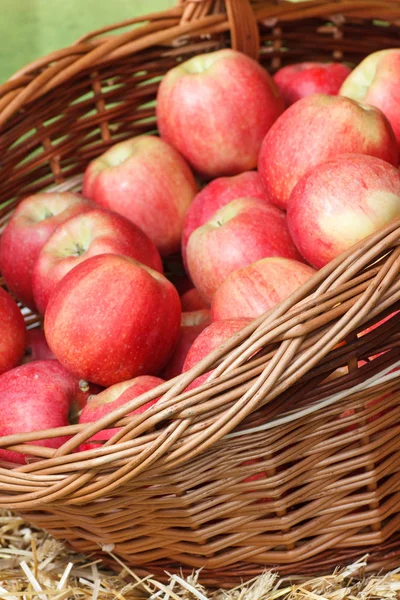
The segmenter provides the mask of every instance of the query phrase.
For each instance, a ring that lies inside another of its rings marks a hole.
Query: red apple
[[[375,52],[367,56],[348,76],[341,87],[340,94],[357,101],[372,105],[380,109],[388,119],[392,127],[399,145],[400,143],[400,99],[399,95],[400,79],[400,49],[394,48]]]
[[[40,361],[56,361],[58,365],[61,365],[48,346],[43,330],[38,328],[27,330],[27,342],[25,350],[25,354],[22,360],[22,364]],[[71,423],[76,421],[76,417],[80,410],[86,405],[88,398],[99,393],[103,388],[99,386],[74,377],[74,380],[78,385],[76,396],[69,413],[69,419]]]
[[[79,418],[79,423],[87,423],[96,421],[128,402],[165,382],[164,380],[157,377],[144,375],[111,386],[94,397],[90,399],[82,411]],[[96,434],[85,443],[80,445],[79,450],[82,451],[87,450],[101,446],[103,441],[110,439],[114,434],[118,432],[118,428],[112,428],[103,430]],[[141,414],[157,402],[161,398],[156,398],[144,404],[135,410],[128,413],[128,415]]]
[[[0,374],[18,365],[24,353],[26,341],[26,327],[20,310],[17,304],[14,300],[4,289],[0,287]]]
[[[247,318],[256,318],[281,301],[285,299],[308,279],[314,275],[316,271],[308,265],[295,260],[278,257],[271,257],[257,261],[246,267],[235,271],[228,276],[215,293],[212,302],[212,321],[218,321],[222,319]]]
[[[273,202],[282,208],[286,208],[291,192],[298,181],[313,167],[344,153],[354,153],[375,156],[397,166],[398,162],[398,148],[393,132],[385,116],[377,109],[340,96],[328,96],[321,93],[303,98],[287,109],[271,128],[263,142],[259,157],[258,168],[268,194]]]
[[[189,312],[196,311],[204,309],[208,309],[210,307],[209,303],[204,300],[196,288],[191,288],[185,292],[180,296],[182,311],[185,312]]]
[[[211,322],[211,315],[209,309],[200,309],[200,310],[188,312],[182,312],[180,332],[176,348],[166,367],[162,373],[163,377],[168,380],[182,373],[183,366],[188,352],[193,343],[198,336]]]
[[[279,209],[260,200],[248,198],[242,198],[231,202],[216,212],[208,222],[194,231],[190,236],[187,248],[187,259],[189,274],[194,284],[204,298],[209,302],[217,289],[230,273],[268,256],[279,256],[301,260],[301,256],[296,249],[288,231],[285,214]]]
[[[38,328],[37,328],[27,330],[26,341],[25,355],[23,361],[25,363],[40,360],[52,360],[56,358],[48,346],[43,330]]]
[[[400,173],[395,167],[378,158],[354,154],[340,156],[317,166],[306,174],[294,188],[290,197],[287,216],[290,232],[300,252],[310,264],[317,268],[323,266],[357,242],[388,224],[400,215]]]
[[[36,327],[28,330],[27,329],[25,354],[22,360],[22,364],[38,361],[43,361],[56,360],[55,356],[48,346],[43,330]],[[86,404],[89,397],[99,393],[103,388],[95,384],[90,383],[80,379],[78,383],[79,389],[69,415],[71,422],[75,422],[75,416]],[[61,366],[58,360],[57,363]],[[75,382],[78,379],[74,378]]]
[[[100,209],[94,209],[84,214],[73,217],[59,226],[44,245],[40,252],[33,271],[32,284],[35,303],[40,313],[44,313],[50,297],[59,282],[71,269],[92,256],[109,253],[128,256],[162,273],[162,262],[159,254],[153,242],[133,223],[118,214]]]
[[[65,192],[66,193],[44,193],[33,195],[25,199],[19,204],[8,223],[0,240],[0,270],[9,289],[23,304],[34,310],[35,306],[32,289],[32,276],[34,265],[41,248],[58,225],[70,218],[93,208],[93,204],[79,195]]]
[[[164,257],[179,250],[184,217],[187,209],[196,193],[197,187],[191,170],[178,152],[164,141],[154,136],[142,135],[117,144],[90,163],[85,173],[83,191],[86,196],[91,198],[101,206],[112,210],[124,216],[142,229],[153,242]]]
[[[205,223],[221,208],[233,200],[245,197],[257,198],[268,203],[270,203],[258,173],[253,171],[248,171],[232,177],[223,177],[213,180],[198,193],[191,204],[186,214],[183,228],[182,239],[182,254],[184,262],[186,263],[186,249],[189,237],[194,230]]]
[[[163,275],[128,257],[109,254],[104,254],[90,258],[78,265],[61,280],[52,295],[45,313],[44,330],[50,348],[64,366],[79,377],[105,387],[142,374],[154,374],[161,371],[172,354],[179,334],[181,309],[179,296],[175,288]]]
[[[229,339],[235,334],[251,322],[251,319],[242,318],[228,320],[216,321],[212,323],[202,331],[193,343],[186,357],[183,367],[183,372],[187,371],[213,351],[217,349],[221,344]],[[210,375],[212,371],[210,371],[196,378],[188,388],[191,389],[200,385],[205,382]]]
[[[283,67],[276,72],[273,79],[287,107],[302,98],[317,93],[322,93],[330,95],[337,95],[342,84],[351,71],[349,67],[340,63],[302,62]]]
[[[268,130],[284,109],[283,101],[277,91],[274,83],[268,72],[255,61],[244,54],[231,49],[224,49],[211,53],[195,56],[173,68],[165,75],[159,87],[157,98],[157,124],[162,137],[179,151],[199,173],[208,178],[237,174],[255,168],[261,143]]]
[[[69,425],[68,414],[75,401],[79,403],[82,392],[79,387],[78,380],[64,369],[57,360],[45,360],[32,362],[17,367],[5,373],[0,376],[0,436],[36,431],[65,426]],[[25,455],[12,451],[0,449],[0,459],[17,463],[25,463]],[[67,440],[66,436],[32,442],[36,445],[52,448],[58,448]]]

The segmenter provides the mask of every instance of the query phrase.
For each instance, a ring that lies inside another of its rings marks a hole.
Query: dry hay
[[[177,574],[170,574],[169,585],[163,584],[151,577],[141,579],[130,569],[122,564],[119,573],[112,572],[100,562],[74,552],[44,532],[30,527],[23,519],[8,511],[1,511],[0,517],[0,600],[205,600],[352,600],[395,599],[400,597],[400,568],[386,575],[369,577],[363,576],[367,558],[363,557],[356,563],[325,577],[314,578],[294,585],[270,572],[266,572],[257,578],[231,590],[208,591],[197,582],[198,572],[186,579]]]

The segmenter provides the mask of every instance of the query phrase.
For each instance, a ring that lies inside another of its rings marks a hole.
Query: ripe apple
[[[155,244],[163,257],[179,250],[183,222],[186,211],[197,191],[197,187],[191,170],[177,151],[164,141],[154,136],[142,135],[114,145],[102,155],[91,162],[86,170],[83,185],[83,193],[100,205],[122,215],[140,227]]]
[[[126,381],[115,384],[90,399],[82,411],[79,418],[79,423],[87,423],[96,421],[128,402],[163,383],[163,379],[152,376],[143,375]],[[101,446],[103,441],[110,439],[114,434],[118,432],[119,428],[110,428],[99,432],[79,447],[79,451],[89,450]],[[157,398],[149,401],[135,410],[128,413],[128,415],[141,414],[157,402],[161,398]]]
[[[68,425],[68,413],[74,403],[81,403],[82,392],[77,379],[63,368],[57,360],[44,360],[31,362],[17,367],[5,373],[0,376],[0,436],[44,430]],[[0,459],[16,463],[25,463],[25,455],[12,451],[0,449]],[[52,448],[58,448],[67,440],[66,436],[32,442],[36,445]]]
[[[34,265],[41,248],[58,225],[71,217],[91,209],[93,204],[79,195],[65,192],[66,193],[43,193],[30,196],[24,199],[17,207],[6,227],[0,239],[0,269],[9,290],[26,306],[35,311],[35,304],[32,289],[32,274]]]
[[[184,312],[189,312],[196,311],[204,309],[208,309],[210,307],[209,303],[204,300],[196,288],[191,288],[183,293],[180,297],[182,310]]]
[[[269,73],[255,61],[244,54],[231,49],[224,49],[211,53],[195,56],[173,68],[165,75],[159,87],[157,98],[157,124],[162,137],[179,151],[199,173],[208,178],[237,174],[255,168],[261,143],[268,130],[284,109],[284,104]]]
[[[235,271],[229,275],[217,290],[212,300],[212,317],[213,321],[246,317],[247,318],[256,318],[281,301],[285,299],[308,279],[314,275],[316,271],[310,266],[295,260],[278,257],[269,257],[255,262],[246,267]]]
[[[162,373],[163,377],[168,380],[182,373],[183,366],[188,352],[193,343],[198,336],[211,322],[211,314],[209,309],[201,309],[196,311],[186,312],[182,312],[181,319],[181,326],[178,341],[174,352],[168,363]]]
[[[181,247],[183,260],[186,265],[186,249],[188,240],[192,232],[205,223],[221,208],[233,200],[245,197],[257,198],[269,204],[269,200],[260,177],[258,173],[254,171],[248,171],[232,177],[221,177],[210,182],[198,193],[189,207],[185,217],[182,235],[182,243]]]
[[[26,335],[26,345],[24,357],[21,362],[24,364],[36,361],[56,361],[56,357],[48,346],[43,330],[37,327],[27,330]],[[89,397],[99,393],[103,388],[95,384],[90,383],[80,379],[78,383],[79,389],[74,402],[69,414],[70,422],[75,422],[75,416],[86,404]],[[58,360],[57,363],[61,366]]]
[[[131,257],[155,270],[162,272],[163,268],[161,258],[155,245],[141,229],[136,225],[118,214],[101,209],[94,209],[82,215],[78,215],[61,224],[53,233],[41,249],[33,271],[32,284],[35,303],[40,313],[44,314],[49,298],[60,280],[73,268],[90,257],[100,254],[112,253]]]
[[[23,359],[23,363],[41,360],[53,360],[56,358],[48,346],[43,330],[38,328],[28,329],[26,336],[26,343],[25,354]]]
[[[297,184],[293,190],[289,200],[287,218],[290,231],[299,250],[308,262],[316,268],[320,268],[360,240],[388,224],[400,215],[400,173],[395,167],[377,157],[353,154],[340,156],[317,166],[306,174]]]
[[[322,93],[330,95],[337,95],[342,84],[351,71],[349,67],[340,63],[302,62],[283,67],[274,74],[273,79],[287,107],[302,98],[317,93]]]
[[[216,212],[210,220],[191,234],[187,248],[187,259],[189,274],[194,284],[204,298],[209,302],[217,289],[229,274],[236,270],[268,256],[280,256],[302,260],[291,238],[287,227],[286,216],[281,210],[258,199],[242,198],[231,202]]]
[[[396,166],[398,165],[398,149],[395,137],[389,123],[380,110],[368,105],[363,105],[345,97],[317,94],[301,99],[286,110],[271,128],[264,139],[260,153],[258,166],[263,182],[272,201],[280,207],[286,209],[291,192],[298,181],[313,167],[341,154],[350,153],[364,154],[378,157]]]
[[[164,368],[174,349],[179,335],[181,309],[179,296],[175,288],[163,275],[128,257],[104,253],[90,258],[78,265],[61,280],[51,296],[45,313],[44,330],[50,348],[61,363],[78,377],[105,387],[142,374],[156,374]]]
[[[400,145],[400,99],[399,95],[400,77],[400,49],[393,48],[375,52],[367,56],[349,75],[343,83],[340,90],[340,95],[345,96],[354,100],[375,106],[383,112],[390,122],[398,142]]]
[[[188,371],[196,364],[217,348],[224,342],[231,338],[236,333],[242,329],[251,322],[251,319],[242,318],[235,319],[216,321],[212,323],[202,331],[193,343],[187,355],[184,363],[182,372]],[[206,381],[212,372],[212,370],[198,377],[188,386],[188,390],[199,386]]]
[[[18,365],[24,353],[26,341],[26,327],[20,310],[17,304],[14,300],[4,289],[0,287],[0,374],[5,372]]]

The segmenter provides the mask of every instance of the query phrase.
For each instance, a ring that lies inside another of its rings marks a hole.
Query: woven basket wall
[[[291,576],[319,573],[369,552],[371,569],[398,567],[400,556],[400,375],[400,286],[400,225],[399,221],[349,251],[320,271],[289,299],[258,319],[187,374],[132,402],[96,423],[46,432],[46,437],[75,433],[75,437],[57,451],[35,446],[42,435],[30,434],[0,438],[0,446],[20,450],[24,441],[36,459],[18,469],[0,465],[0,507],[12,508],[81,551],[99,553],[112,562],[112,555],[143,572],[162,573],[182,565],[186,572],[202,567],[202,581],[222,586],[252,576],[271,566]],[[237,0],[215,1],[186,2],[170,10],[116,25],[89,34],[70,47],[30,64],[0,88],[0,203],[8,202],[0,213],[3,225],[22,196],[57,185],[57,189],[79,189],[82,173],[88,162],[114,143],[137,134],[156,131],[154,106],[158,83],[167,70],[192,55],[232,45],[256,58],[272,72],[283,65],[306,60],[342,60],[354,65],[373,50],[400,46],[400,4],[394,0],[312,1],[297,3]],[[73,450],[97,431],[116,423],[125,427],[101,448],[80,454]],[[134,420],[123,416],[162,391],[166,398]],[[219,363],[213,381],[184,394],[192,379]],[[348,375],[325,381],[340,366],[348,366]],[[366,335],[359,335],[370,325],[390,317]],[[37,322],[37,315],[27,315],[28,322]]]

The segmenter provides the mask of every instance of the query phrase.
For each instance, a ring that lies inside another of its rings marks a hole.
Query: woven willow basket
[[[0,506],[11,508],[81,551],[98,554],[162,576],[164,570],[202,568],[202,581],[220,586],[258,574],[268,565],[290,575],[317,574],[369,552],[369,568],[394,568],[400,560],[400,373],[400,312],[400,222],[395,223],[334,260],[288,299],[251,324],[188,373],[135,400],[95,424],[0,438],[0,446],[20,450],[23,441],[34,458],[27,464],[13,469],[3,463],[0,469]],[[140,133],[156,131],[154,102],[159,81],[168,69],[190,56],[231,45],[253,56],[272,72],[282,65],[303,60],[344,60],[354,65],[371,51],[400,45],[400,2],[393,0],[312,1],[302,3],[233,1],[217,2],[208,1],[186,2],[170,10],[105,28],[24,68],[0,88],[0,202],[7,202],[0,215],[3,225],[22,196],[56,185],[59,190],[79,189],[84,166],[114,143]],[[124,428],[100,449],[79,453],[76,446],[100,430],[115,424]],[[61,449],[53,450],[35,446],[35,439],[75,433]],[[134,419],[124,417],[128,412],[163,392],[164,400]],[[218,364],[212,379],[200,388],[184,393],[189,382]],[[348,366],[348,374],[326,380],[337,368]],[[390,317],[364,336],[359,333],[385,318]],[[32,324],[39,319],[34,315],[26,316]]]

